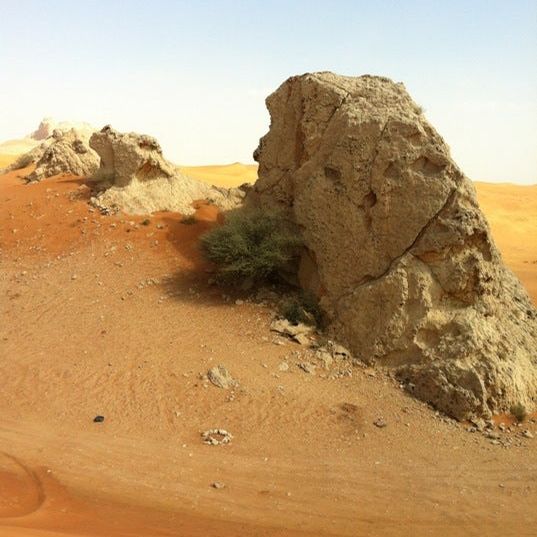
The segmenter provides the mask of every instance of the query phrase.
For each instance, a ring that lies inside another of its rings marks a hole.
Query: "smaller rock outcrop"
[[[30,144],[31,149],[21,155],[11,164],[2,170],[3,173],[15,170],[21,170],[31,165],[35,166],[34,170],[24,178],[29,182],[39,181],[45,178],[60,174],[68,174],[86,177],[93,175],[99,165],[99,159],[96,153],[90,149],[88,143],[90,134],[86,128],[82,131],[72,128],[65,130],[61,128],[56,129],[46,138],[42,138],[48,131],[50,124],[43,120],[36,132],[26,139]]]
[[[224,210],[232,209],[240,204],[245,194],[240,188],[228,189],[215,187],[181,174],[178,168],[164,158],[161,147],[155,138],[135,133],[121,133],[106,125],[101,131],[93,134],[90,139],[89,145],[100,156],[100,168],[95,176],[102,181],[102,192],[92,199],[93,204],[108,211],[117,210],[132,214],[145,214],[160,211],[173,211],[188,215],[195,213],[193,202],[200,200],[208,200]]]
[[[28,165],[35,162],[35,169],[25,178],[30,182],[39,181],[45,178],[60,174],[68,174],[85,177],[91,176],[97,169],[99,165],[99,159],[97,155],[87,144],[77,131],[73,129],[68,131],[55,130],[50,138],[24,156],[23,165]]]
[[[54,169],[60,169],[60,173],[74,173],[78,170],[88,169],[85,163],[89,160],[84,157],[80,158],[73,158],[70,151],[61,145],[69,144],[69,139],[74,136],[73,141],[77,141],[73,147],[74,153],[80,155],[84,154],[94,162],[95,158],[94,152],[89,152],[89,138],[96,129],[87,123],[58,122],[50,118],[44,118],[36,130],[24,138],[9,140],[0,144],[0,153],[13,156],[15,160],[8,166],[0,169],[0,173],[4,173],[25,168],[31,165],[43,166],[42,172],[37,172],[32,176],[32,180],[39,180],[47,176],[47,162],[38,163],[48,149],[59,141],[63,142],[48,154],[47,159],[52,159],[55,164],[51,168],[54,176]],[[58,165],[59,161],[64,161],[64,165]]]

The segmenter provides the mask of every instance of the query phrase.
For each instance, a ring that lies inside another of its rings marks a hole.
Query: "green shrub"
[[[516,418],[518,422],[522,422],[526,419],[527,415],[527,411],[524,405],[520,403],[516,403],[518,404],[512,406],[510,410],[512,415]]]
[[[312,293],[305,291],[297,296],[288,299],[281,304],[279,313],[294,325],[301,323],[310,325],[319,326],[322,324],[322,313],[316,298]]]
[[[281,211],[249,208],[229,213],[224,224],[210,231],[201,238],[201,246],[205,257],[216,265],[216,279],[221,282],[231,284],[256,284],[273,278],[281,271],[287,271],[297,259],[302,242],[296,228],[284,216]]]

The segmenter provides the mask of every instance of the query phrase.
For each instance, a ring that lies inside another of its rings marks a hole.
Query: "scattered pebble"
[[[207,379],[214,385],[220,388],[224,389],[228,389],[233,387],[237,385],[238,383],[231,375],[224,365],[220,364],[210,369],[207,373]]]
[[[315,365],[309,362],[302,362],[298,364],[298,367],[308,374],[315,374]]]

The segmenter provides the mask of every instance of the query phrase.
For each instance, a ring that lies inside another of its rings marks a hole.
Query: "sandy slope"
[[[16,172],[0,178],[1,317],[0,324],[0,537],[121,536],[440,536],[531,536],[537,522],[537,456],[533,440],[514,435],[515,445],[505,449],[436,416],[428,408],[406,396],[392,380],[376,372],[355,368],[351,375],[331,380],[331,373],[348,370],[345,364],[309,376],[298,368],[304,349],[290,342],[277,346],[268,328],[272,314],[264,307],[250,303],[237,304],[206,283],[208,275],[197,250],[197,238],[218,219],[212,208],[200,205],[196,225],[182,224],[178,215],[162,213],[151,217],[149,225],[141,225],[143,218],[105,217],[88,208],[84,181],[75,177],[53,178],[34,185],[23,185]],[[234,394],[208,384],[198,376],[216,363],[224,363],[241,384]],[[486,186],[478,186],[484,204],[509,220],[529,203],[498,201]],[[214,448],[201,443],[199,431],[222,426],[235,435],[232,444]],[[382,415],[389,425],[379,430],[372,422]],[[525,230],[533,230],[531,214],[524,216]],[[97,413],[106,416],[103,424],[92,423]],[[210,486],[215,480],[226,484],[222,490]],[[278,366],[283,360],[291,367],[283,373]],[[510,245],[511,233],[497,239]],[[535,423],[528,426],[537,435]]]

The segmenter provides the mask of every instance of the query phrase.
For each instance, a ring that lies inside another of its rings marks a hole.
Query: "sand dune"
[[[231,187],[239,186],[245,183],[254,183],[257,177],[257,165],[250,165],[237,163],[226,165],[196,166],[181,166],[182,172],[192,177],[218,186]]]
[[[0,169],[1,169],[9,165],[17,159],[21,155],[28,152],[38,145],[40,142],[30,138],[18,139],[10,140],[0,143]]]
[[[9,165],[16,160],[17,156],[18,155],[0,154],[0,169]]]
[[[35,140],[31,138],[24,138],[20,139],[9,140],[0,144],[0,157],[4,157],[11,156],[16,157],[29,151],[41,142]]]
[[[537,185],[526,186],[510,184],[495,184],[479,182],[475,183],[479,202],[489,222],[496,242],[506,263],[522,281],[532,298],[533,302],[537,304]]]

